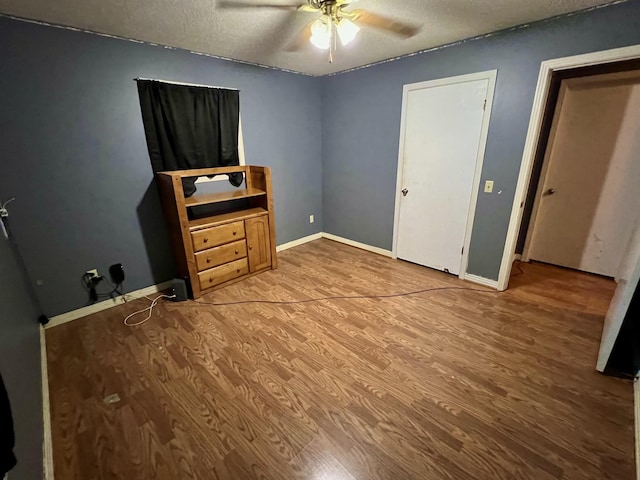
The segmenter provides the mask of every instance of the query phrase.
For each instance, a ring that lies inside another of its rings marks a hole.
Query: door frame
[[[548,60],[541,63],[537,85],[518,178],[499,273],[497,289],[502,291],[507,289],[514,259],[517,241],[522,221],[523,212],[530,181],[537,148],[539,143],[545,107],[549,95],[554,72],[570,69],[637,59],[640,59],[640,45],[631,46]]]
[[[468,211],[462,257],[461,258],[459,278],[471,280],[480,283],[490,282],[489,280],[476,277],[467,274],[468,256],[480,185],[494,95],[498,70],[489,70],[475,73],[437,79],[404,85],[403,90],[399,144],[399,149],[397,165],[397,180],[396,184],[394,218],[392,253],[392,258],[397,259],[397,249],[399,232],[400,200],[403,180],[404,154],[406,130],[406,119],[408,95],[411,91],[488,79],[486,103],[484,111],[474,173],[471,196]]]

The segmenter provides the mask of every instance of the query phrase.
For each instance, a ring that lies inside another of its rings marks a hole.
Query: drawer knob
[[[237,272],[238,273],[240,273],[240,269],[238,267]]]
[[[252,250],[253,246],[252,248],[252,245],[249,245],[249,250]]]
[[[206,243],[208,242],[208,238],[204,238],[203,242]]]
[[[234,237],[236,235],[237,233],[237,232],[235,229],[233,232]]]
[[[235,251],[236,256],[238,254],[239,252],[239,251],[237,248]]]
[[[210,263],[210,259],[208,257],[206,260],[206,263]]]
[[[213,283],[213,278],[210,277],[209,280],[210,283]]]

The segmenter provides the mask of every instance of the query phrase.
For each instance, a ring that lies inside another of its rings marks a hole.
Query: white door
[[[459,274],[474,184],[474,178],[480,147],[486,103],[490,79],[483,79],[419,88],[406,91],[404,118],[404,136],[401,147],[403,153],[399,199],[399,213],[396,254],[398,258],[454,274]]]
[[[617,287],[605,318],[601,340],[596,370],[603,372],[606,366],[621,328],[634,294],[639,283],[640,277],[640,229],[640,225],[637,225],[622,263],[623,267],[620,272],[620,280]]]
[[[610,75],[563,81],[545,160],[544,179],[538,192],[529,246],[525,258],[616,278],[640,206],[640,196],[637,191],[640,180],[640,163],[637,158],[640,147],[640,118],[637,113],[640,107],[640,81],[637,72],[634,77],[624,80]]]

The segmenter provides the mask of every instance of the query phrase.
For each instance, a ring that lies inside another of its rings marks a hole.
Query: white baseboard
[[[635,415],[635,446],[636,468],[637,480],[640,480],[640,379],[636,378],[634,382],[634,393]]]
[[[513,259],[513,261],[522,261],[522,255],[520,254],[514,254]]]
[[[496,289],[498,288],[498,281],[496,280],[487,279],[487,278],[471,274],[465,274],[464,279],[465,280],[482,285]]]
[[[40,343],[41,365],[41,378],[43,417],[43,426],[44,430],[43,445],[43,476],[44,480],[54,480],[54,470],[52,446],[51,416],[48,377],[48,367],[46,345],[46,338],[44,328],[40,327]]]
[[[392,257],[392,252],[388,250],[373,246],[362,243],[338,236],[324,232],[323,231],[322,237],[327,239],[341,243],[358,248],[388,257]]]
[[[388,257],[393,258],[393,253],[392,251],[372,246],[355,241],[346,238],[323,232],[321,237],[368,251]],[[475,275],[470,274],[466,274],[463,279],[495,289],[498,289],[498,281],[489,279]]]
[[[276,251],[279,252],[301,245],[322,238],[323,234],[322,232],[318,232],[318,233],[303,237],[286,243],[281,245],[277,246]]]
[[[125,296],[128,301],[154,294],[169,288],[172,284],[168,281],[160,284],[155,285],[131,292],[124,295],[120,296],[62,314],[51,318],[45,328],[49,329],[74,320],[126,303]]]

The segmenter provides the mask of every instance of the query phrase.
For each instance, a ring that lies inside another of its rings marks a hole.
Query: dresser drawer
[[[191,234],[194,252],[197,252],[244,238],[245,236],[244,221],[239,221],[195,232]]]
[[[242,240],[234,242],[208,249],[195,254],[197,269],[199,272],[227,263],[240,259],[247,256],[247,249],[245,240]]]
[[[248,263],[246,257],[205,271],[198,274],[201,291],[233,279],[248,274]]]

